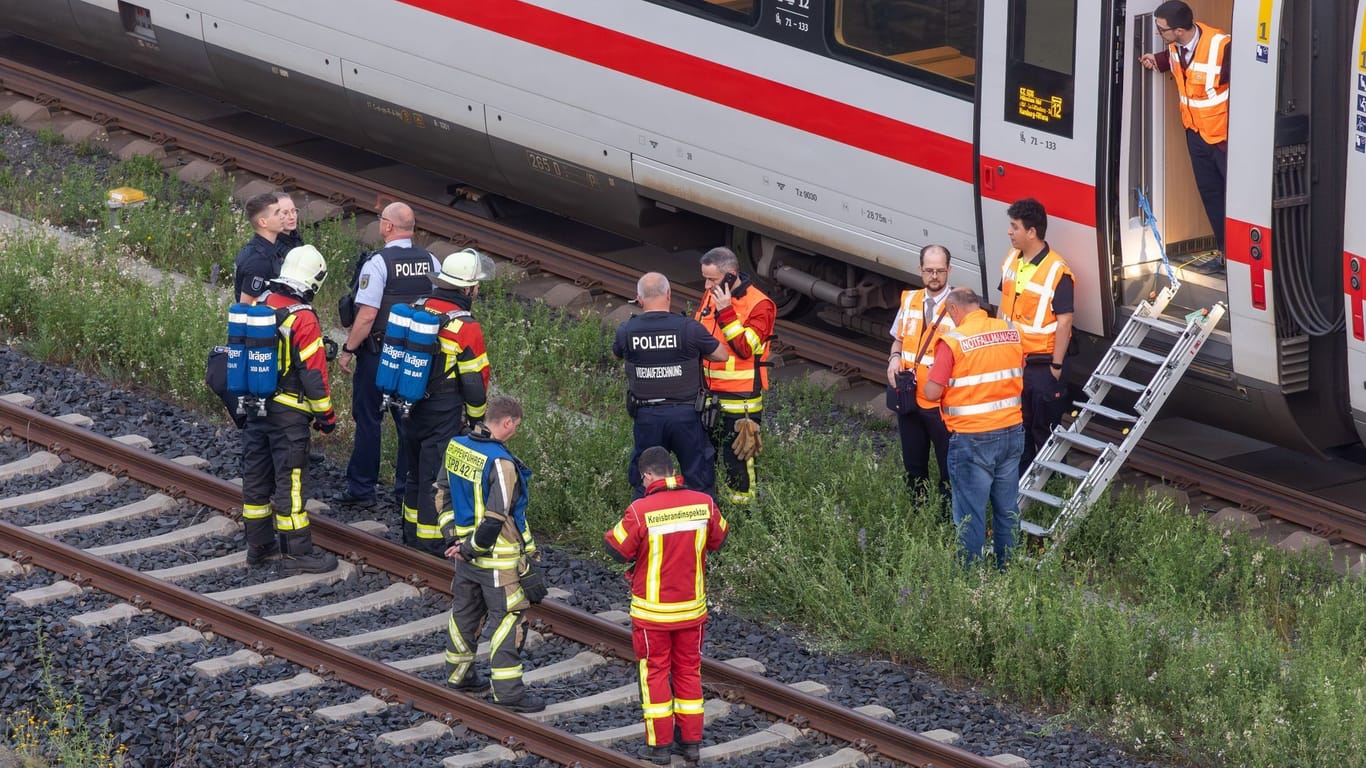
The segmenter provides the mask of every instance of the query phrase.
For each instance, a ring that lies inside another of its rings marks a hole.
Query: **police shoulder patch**
[[[359,288],[363,290],[368,288],[368,286],[370,279],[370,275],[366,274],[362,274],[359,279]]]
[[[249,288],[249,293],[258,294],[264,290],[266,281],[262,276],[252,276]]]

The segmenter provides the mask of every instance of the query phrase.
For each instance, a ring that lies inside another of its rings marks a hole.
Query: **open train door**
[[[1104,335],[1112,307],[1108,262],[1110,249],[1105,224],[1097,224],[1108,218],[1101,181],[1107,169],[1109,83],[1115,35],[1110,2],[1093,0],[1003,0],[984,4],[977,104],[975,155],[979,206],[978,213],[983,239],[983,289],[991,304],[1000,304],[1001,265],[1009,249],[1007,207],[1018,198],[1034,197],[1044,205],[1050,218],[1046,238],[1050,248],[1064,257],[1076,276],[1076,329]]]
[[[1358,0],[1352,28],[1355,45],[1348,48],[1352,58],[1347,93],[1342,97],[1347,105],[1348,137],[1346,144],[1346,195],[1344,225],[1343,286],[1345,306],[1347,361],[1347,383],[1352,417],[1358,436],[1366,443],[1366,216],[1362,216],[1366,209],[1366,0]]]

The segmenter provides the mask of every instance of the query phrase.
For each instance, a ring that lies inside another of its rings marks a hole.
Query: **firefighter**
[[[641,698],[647,743],[637,755],[657,765],[669,765],[672,753],[682,755],[688,763],[697,763],[702,739],[704,706],[701,679],[701,651],[707,614],[705,575],[707,553],[721,550],[729,528],[710,496],[683,487],[683,478],[674,475],[670,453],[657,445],[644,450],[638,462],[647,489],[646,496],[629,504],[621,520],[604,535],[607,552],[619,562],[632,563],[626,574],[630,581],[633,646],[639,662]]]
[[[468,434],[451,438],[445,454],[450,510],[439,493],[442,529],[447,545],[446,556],[456,560],[452,589],[453,597],[444,670],[448,687],[470,693],[483,693],[491,686],[488,678],[472,669],[480,637],[488,634],[493,702],[516,712],[537,712],[545,709],[545,699],[525,689],[520,652],[527,636],[523,614],[538,597],[527,594],[520,580],[531,567],[527,559],[540,557],[525,515],[531,471],[507,450],[505,444],[516,432],[522,420],[522,409],[517,400],[502,395],[488,400],[484,421]]]
[[[740,273],[738,259],[730,249],[717,246],[701,256],[701,274],[705,283],[702,301],[695,316],[721,343],[728,346],[732,356],[724,362],[704,361],[704,380],[708,390],[720,399],[720,429],[713,432],[726,467],[727,500],[737,504],[748,504],[754,499],[756,479],[755,458],[763,447],[757,436],[762,419],[763,393],[768,387],[767,360],[777,314],[775,303],[755,286],[749,276]]]
[[[439,349],[432,362],[425,397],[413,404],[406,418],[400,451],[404,453],[408,474],[403,503],[403,543],[440,558],[446,550],[432,491],[443,462],[448,441],[469,426],[474,426],[484,419],[490,371],[482,328],[470,312],[472,301],[478,295],[479,281],[492,278],[493,262],[470,247],[446,257],[440,270],[431,275],[432,295],[413,303],[413,309],[429,311],[442,317],[438,339]]]
[[[247,562],[253,567],[278,561],[280,574],[329,572],[337,566],[336,556],[313,547],[303,493],[304,471],[308,464],[310,427],[328,435],[336,426],[319,321],[309,303],[327,275],[325,260],[313,246],[306,245],[294,249],[285,257],[279,276],[269,282],[261,301],[276,311],[279,342],[278,347],[279,384],[276,394],[266,402],[265,416],[249,415],[243,434],[242,474],[244,527],[248,545]]]
[[[619,326],[612,347],[613,355],[625,360],[628,389],[627,406],[633,421],[634,446],[628,469],[628,479],[638,498],[644,495],[644,486],[637,465],[640,453],[650,446],[662,445],[676,455],[688,486],[712,495],[715,490],[715,451],[698,409],[699,394],[702,389],[702,359],[720,362],[729,359],[729,352],[703,325],[692,319],[671,313],[671,289],[667,277],[657,271],[644,274],[637,282],[637,300],[644,311]]]
[[[1022,335],[1008,320],[992,318],[980,308],[980,300],[970,288],[958,288],[950,292],[945,306],[955,325],[940,338],[926,388],[927,399],[940,402],[944,422],[950,433],[948,456],[953,516],[962,557],[968,565],[980,559],[985,541],[987,500],[991,501],[993,516],[992,532],[997,568],[1005,568],[1014,547],[1019,520],[1017,501],[1020,456],[1025,446],[1020,402],[1024,386]]]

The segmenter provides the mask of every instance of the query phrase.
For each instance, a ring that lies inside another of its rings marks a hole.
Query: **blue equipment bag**
[[[376,378],[376,386],[381,395],[391,399],[398,391],[401,370],[403,365],[405,346],[414,311],[411,307],[405,304],[396,304],[391,308],[385,329],[384,338]]]
[[[425,397],[427,384],[437,344],[436,340],[441,326],[441,316],[424,310],[414,312],[411,319],[397,389],[398,397],[402,400],[405,414],[410,406]]]

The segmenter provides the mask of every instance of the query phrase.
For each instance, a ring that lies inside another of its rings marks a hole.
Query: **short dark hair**
[[[700,259],[701,266],[715,266],[724,273],[731,272],[738,272],[739,266],[738,258],[733,251],[725,247],[715,247],[706,252]]]
[[[673,475],[673,464],[672,457],[668,451],[660,446],[652,446],[645,449],[641,454],[638,460],[638,469],[642,474],[648,473],[657,477],[668,477]]]
[[[1194,27],[1193,11],[1183,0],[1168,0],[1158,6],[1153,13],[1153,17],[1163,19],[1170,28],[1190,29]]]
[[[523,410],[520,403],[514,398],[509,396],[494,396],[487,400],[485,417],[488,422],[500,421],[510,418],[520,421],[523,417]]]
[[[933,251],[939,251],[943,253],[947,264],[951,259],[951,253],[945,246],[936,244],[932,244],[922,247],[919,253],[919,263],[923,268],[925,258],[927,254]]]
[[[1045,239],[1048,225],[1047,215],[1043,205],[1033,198],[1024,198],[1013,203],[1008,209],[1007,214],[1010,219],[1019,220],[1025,229],[1035,229],[1037,238],[1041,240]]]
[[[256,225],[256,221],[271,205],[278,205],[279,196],[273,192],[269,192],[256,195],[247,200],[245,204],[245,213],[248,221],[254,228]]]

